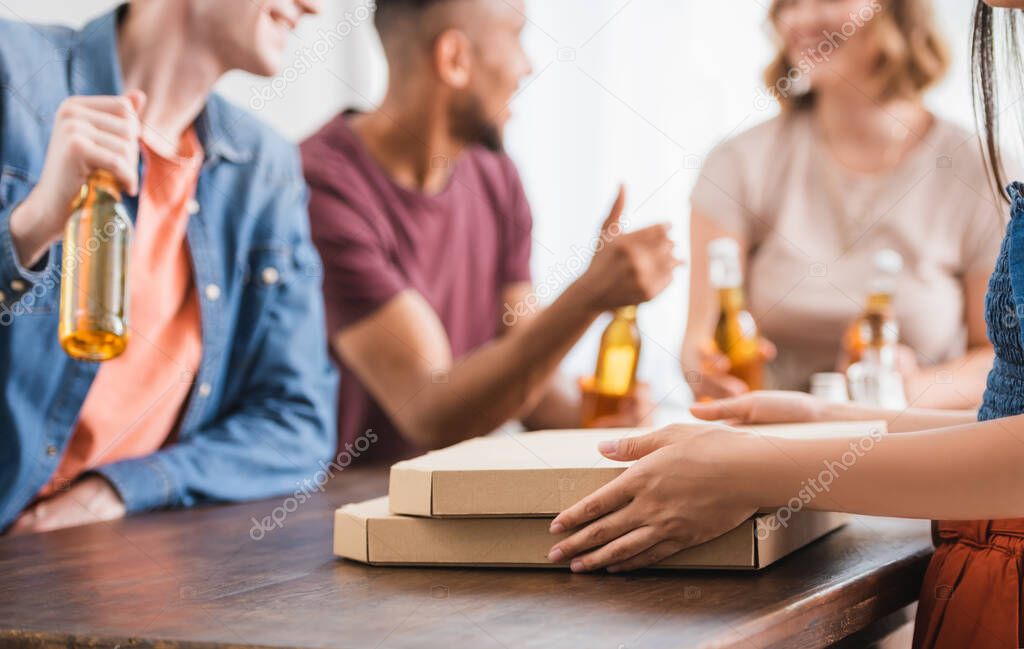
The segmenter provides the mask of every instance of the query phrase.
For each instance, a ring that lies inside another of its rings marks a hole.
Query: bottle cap
[[[102,190],[120,201],[122,192],[120,184],[112,173],[104,170],[95,170],[90,175],[83,189],[82,199],[84,200],[85,196],[90,188]]]
[[[709,278],[712,285],[717,288],[736,288],[742,286],[742,272],[739,258],[740,254],[738,243],[734,239],[724,237],[712,240],[708,245],[709,267]]]
[[[874,264],[876,269],[880,272],[891,275],[898,275],[903,269],[903,258],[899,253],[891,249],[882,249],[877,252],[874,257]]]
[[[735,239],[727,237],[713,239],[708,245],[708,254],[710,258],[727,260],[738,259],[740,254],[738,242]]]

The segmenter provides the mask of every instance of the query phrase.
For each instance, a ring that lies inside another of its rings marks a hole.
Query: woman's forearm
[[[906,388],[908,402],[915,407],[926,408],[976,408],[980,404],[984,391],[988,374],[992,367],[994,355],[991,346],[985,345],[969,349],[963,356],[941,364],[920,369],[915,376],[907,377]]]
[[[889,410],[852,403],[827,404],[822,419],[833,421],[845,420],[850,421],[887,421],[889,433],[901,433],[956,426],[975,422],[978,414],[973,410],[951,410],[916,408],[910,408],[902,410]]]
[[[725,450],[721,459],[733,474],[731,481],[743,501],[760,507],[803,508],[885,516],[963,520],[1024,517],[1024,415],[1004,419],[899,435],[868,435],[859,438],[791,439],[772,437],[741,436]]]

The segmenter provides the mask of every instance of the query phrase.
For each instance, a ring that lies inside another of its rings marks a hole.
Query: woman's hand
[[[685,548],[705,542],[736,527],[756,511],[756,506],[739,495],[740,480],[733,479],[721,458],[728,447],[749,436],[721,425],[674,425],[645,436],[600,443],[599,450],[608,458],[621,461],[639,460],[617,478],[559,515],[551,524],[551,532],[557,534],[570,530],[578,530],[551,548],[548,558],[554,562],[569,561],[574,572],[590,571],[606,567],[611,572],[631,570],[655,564]]]
[[[724,420],[733,425],[754,424],[796,423],[829,420],[827,403],[806,393],[785,391],[760,391],[742,395],[737,397],[702,403],[696,403],[691,406],[691,413],[699,419],[710,420]]]
[[[141,129],[139,116],[145,105],[145,95],[139,91],[131,91],[125,96],[73,96],[64,100],[57,111],[42,171],[38,182],[22,204],[15,209],[10,218],[10,231],[20,259],[25,266],[33,266],[49,246],[61,237],[66,222],[70,215],[72,203],[91,173],[97,170],[105,170],[112,174],[129,194],[136,195],[138,187],[139,140]]]
[[[748,392],[749,388],[742,380],[729,374],[731,366],[729,359],[719,351],[713,342],[708,341],[700,347],[698,362],[700,369],[699,373],[687,372],[686,376],[696,400],[717,399],[737,396]],[[759,341],[759,348],[762,362],[768,363],[776,357],[777,351],[773,343],[762,337]]]

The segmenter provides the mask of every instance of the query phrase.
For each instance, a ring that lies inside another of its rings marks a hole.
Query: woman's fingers
[[[631,558],[619,563],[615,563],[608,566],[608,572],[615,573],[631,571],[655,565],[683,550],[685,546],[682,542],[674,540],[665,540],[657,543],[637,554]]]
[[[610,459],[620,461],[633,461],[642,458],[674,441],[675,426],[669,426],[645,435],[626,437],[621,439],[601,441],[598,445],[598,451]]]
[[[700,372],[694,377],[689,380],[692,389],[696,397],[707,397],[715,399],[719,399],[741,395],[749,391],[748,386],[740,379],[733,376],[728,373],[731,368],[731,364],[728,358],[720,352],[713,343],[709,342],[700,348]]]
[[[727,420],[745,424],[768,424],[818,421],[825,417],[823,402],[805,393],[781,391],[759,391],[734,398],[693,404],[690,410],[695,417],[708,420]]]
[[[634,514],[628,507],[613,512],[600,518],[554,545],[549,552],[548,558],[555,563],[570,560],[593,548],[602,546],[628,533],[640,525]]]
[[[653,527],[643,526],[631,530],[617,537],[593,551],[572,559],[570,567],[573,572],[587,572],[622,563],[631,559],[644,552],[660,541]]]
[[[553,520],[550,527],[551,533],[557,534],[580,527],[585,524],[621,508],[632,499],[632,489],[630,477],[627,471],[607,484],[564,511]]]
[[[745,394],[738,397],[728,398],[707,402],[693,403],[690,409],[692,414],[697,418],[710,421],[728,419],[740,421],[745,421],[750,413],[750,401]]]
[[[731,367],[728,359],[718,348],[714,343],[710,341],[700,347],[700,364],[703,372],[726,372]]]

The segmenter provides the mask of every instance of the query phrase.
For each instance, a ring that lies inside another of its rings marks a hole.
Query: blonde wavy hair
[[[936,26],[930,0],[877,0],[868,6],[880,10],[857,29],[869,29],[879,46],[877,60],[873,62],[873,78],[876,82],[876,99],[882,101],[895,98],[916,98],[945,75],[950,65],[948,49]],[[784,111],[808,107],[814,102],[814,91],[796,94],[789,92],[780,92],[781,81],[787,79],[792,80],[792,73],[802,66],[789,60],[778,29],[778,17],[785,0],[773,0],[769,9],[768,20],[777,40],[777,54],[764,73],[764,82]]]

